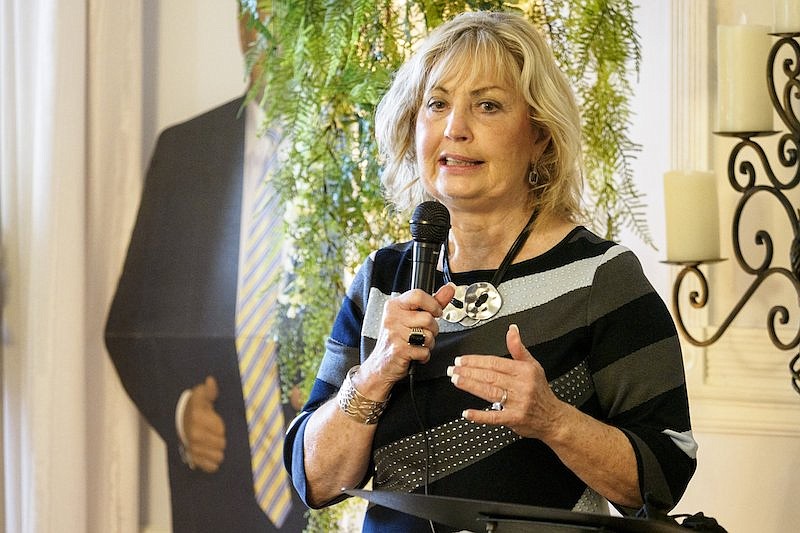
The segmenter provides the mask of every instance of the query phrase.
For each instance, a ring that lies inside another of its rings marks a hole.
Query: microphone
[[[411,289],[419,288],[430,294],[434,292],[435,282],[435,273],[442,246],[447,238],[450,227],[450,213],[443,204],[433,201],[421,202],[415,209],[409,224],[413,241],[412,250],[412,270]]]
[[[440,203],[433,201],[425,201],[416,207],[410,221],[410,228],[413,241],[412,248],[412,270],[411,289],[421,289],[430,294],[434,292],[436,268],[442,247],[447,237],[450,226],[450,214],[446,207]],[[416,362],[412,361],[409,367],[409,377],[413,402],[416,410],[416,404],[413,393],[413,382],[416,369]]]

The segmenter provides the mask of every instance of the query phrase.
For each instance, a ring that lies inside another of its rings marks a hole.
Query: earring
[[[536,187],[539,181],[539,173],[537,167],[532,165],[531,169],[529,171],[527,178],[529,183],[532,187]]]

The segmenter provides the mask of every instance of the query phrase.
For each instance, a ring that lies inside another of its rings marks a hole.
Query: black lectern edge
[[[595,532],[638,533],[675,533],[687,530],[675,524],[647,519],[576,512],[566,510],[490,501],[387,491],[350,489],[342,491],[349,495],[362,498],[374,504],[459,529],[474,530],[478,526],[497,533],[523,531]]]

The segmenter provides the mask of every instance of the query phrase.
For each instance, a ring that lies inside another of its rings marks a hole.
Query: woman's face
[[[529,106],[516,86],[504,80],[491,69],[478,67],[469,72],[445,76],[426,93],[417,114],[415,137],[418,170],[425,190],[453,210],[487,211],[517,208],[527,210],[529,186],[527,176],[531,163],[542,153],[547,138],[533,127],[529,118]]]

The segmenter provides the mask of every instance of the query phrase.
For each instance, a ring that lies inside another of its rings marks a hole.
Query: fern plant
[[[652,244],[630,164],[639,147],[627,135],[630,122],[631,72],[638,74],[641,48],[633,21],[634,6],[631,0],[529,0],[525,1],[407,0],[240,0],[240,4],[261,37],[248,54],[250,66],[258,72],[250,94],[266,112],[265,123],[282,125],[286,141],[276,183],[288,209],[287,234],[293,253],[289,284],[284,295],[278,333],[281,344],[281,375],[285,395],[295,386],[305,395],[310,390],[334,317],[345,291],[347,272],[352,272],[369,252],[389,242],[408,239],[408,223],[385,206],[379,183],[380,163],[372,129],[373,113],[395,70],[408,58],[414,44],[439,23],[464,10],[506,9],[519,11],[538,25],[549,40],[558,62],[571,79],[582,110],[588,213],[594,229],[609,238],[616,238],[624,226]],[[309,529],[324,532],[338,520],[337,506],[323,513],[312,513]]]
[[[627,136],[632,114],[629,103],[632,92],[629,75],[631,70],[638,74],[641,57],[638,37],[633,22],[634,4],[629,0],[576,2],[564,22],[565,46],[555,47],[562,67],[573,81],[582,109],[586,172],[593,227],[610,239],[616,238],[623,226],[630,228],[646,243],[653,246],[645,218],[642,196],[637,189],[631,165],[632,159],[640,147]]]

